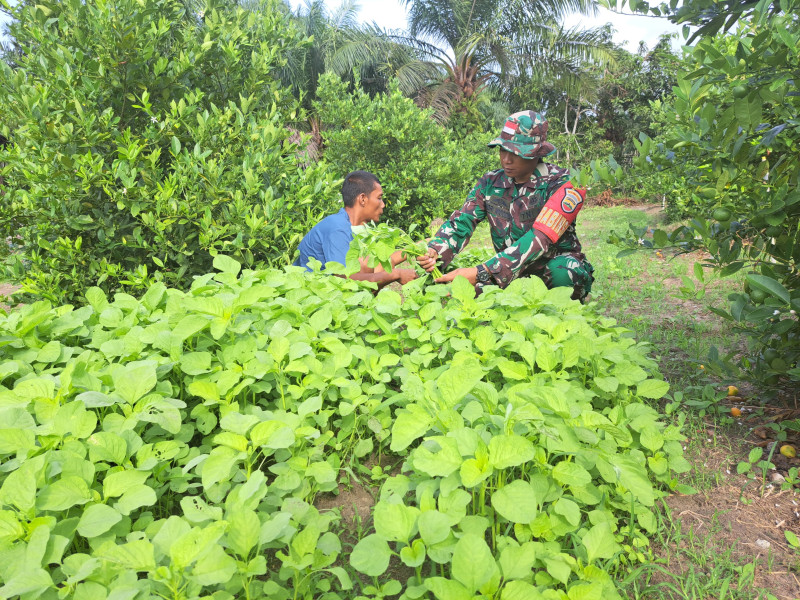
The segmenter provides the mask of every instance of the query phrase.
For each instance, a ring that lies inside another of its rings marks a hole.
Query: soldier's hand
[[[417,278],[416,270],[412,269],[394,269],[398,274],[398,280],[401,285],[404,285],[409,282]]]
[[[427,252],[425,255],[417,257],[417,261],[424,270],[429,273],[436,267],[436,263],[439,258],[438,253],[433,248],[428,248]]]
[[[474,286],[477,281],[477,267],[472,267],[468,268],[460,268],[452,271],[435,280],[436,283],[448,283],[453,281],[458,275],[465,277]]]

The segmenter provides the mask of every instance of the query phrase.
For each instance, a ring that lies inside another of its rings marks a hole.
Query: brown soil
[[[5,283],[0,283],[0,310],[8,311],[9,307],[6,297],[10,294],[19,289],[19,286],[17,286]]]
[[[671,496],[665,500],[672,518],[677,522],[681,532],[681,539],[661,549],[658,553],[662,559],[669,561],[669,556],[674,553],[674,559],[667,564],[668,571],[677,575],[684,575],[696,565],[686,558],[693,551],[702,550],[709,565],[713,565],[715,554],[723,555],[734,564],[743,565],[755,563],[753,586],[768,590],[780,600],[790,600],[800,598],[800,554],[785,541],[784,529],[800,535],[800,497],[795,490],[776,491],[775,485],[768,487],[762,496],[753,483],[753,490],[743,492],[739,485],[723,485],[703,494],[688,496]],[[660,579],[668,582],[671,578],[662,573]],[[691,551],[686,553],[674,552],[679,549]]]
[[[586,206],[597,206],[601,207],[618,206],[624,206],[637,207],[641,205],[641,199],[630,197],[613,197],[611,190],[605,190],[599,194],[586,197]],[[657,205],[647,204],[642,206],[659,206]]]
[[[360,527],[364,527],[371,522],[371,510],[375,503],[373,493],[358,482],[351,480],[346,484],[339,485],[338,494],[328,493],[320,495],[315,502],[315,506],[321,511],[337,509],[341,515],[343,527],[351,531],[355,531]]]

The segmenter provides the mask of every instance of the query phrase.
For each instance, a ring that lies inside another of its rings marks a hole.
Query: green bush
[[[701,250],[709,255],[702,265],[713,269],[722,278],[744,269],[747,274],[745,289],[731,290],[729,308],[711,307],[717,314],[733,322],[755,341],[750,356],[721,356],[713,350],[708,364],[733,373],[744,367],[751,378],[774,385],[783,378],[800,381],[800,275],[800,156],[797,151],[800,137],[797,121],[800,105],[794,80],[800,68],[800,57],[796,52],[800,39],[800,26],[794,16],[800,8],[799,0],[791,0],[774,9],[755,6],[718,7],[724,11],[700,30],[700,39],[686,51],[683,70],[687,74],[679,78],[672,103],[665,107],[665,128],[657,140],[642,135],[637,169],[646,174],[658,169],[673,171],[684,183],[684,204],[675,204],[674,215],[690,217],[688,225],[670,233],[658,229],[649,241],[642,231],[633,233],[646,245],[677,245],[685,251]],[[705,22],[705,8],[688,1],[678,13],[693,23]],[[717,33],[724,21],[729,28],[738,18],[742,34],[734,37]]]
[[[670,386],[656,375],[656,365],[622,327],[570,298],[566,288],[548,289],[535,277],[475,296],[474,288],[461,277],[450,286],[404,286],[404,297],[386,288],[376,295],[349,279],[307,274],[301,269],[248,271],[227,256],[216,257],[218,272],[197,278],[186,293],[155,283],[139,299],[121,292],[111,298],[95,287],[86,291],[87,305],[79,308],[36,302],[0,318],[0,421],[0,596],[47,600],[96,598],[335,599],[381,597],[367,587],[355,591],[348,567],[379,579],[387,596],[407,590],[407,598],[472,598],[479,587],[486,598],[618,598],[612,571],[624,563],[649,561],[648,536],[656,532],[655,503],[664,493],[653,485],[684,491],[675,474],[687,470],[678,427],[666,424],[642,398],[660,398]],[[382,484],[372,528],[345,554],[336,515],[312,506],[319,494],[335,492],[354,470]],[[369,470],[363,463],[371,456],[389,457],[384,466],[406,461],[402,473],[387,477],[379,463]],[[386,572],[391,559],[410,567]],[[391,581],[391,573],[405,573],[403,582]]]
[[[491,136],[480,133],[455,141],[448,132],[431,119],[431,111],[421,109],[400,93],[395,84],[388,94],[372,96],[361,90],[351,91],[346,84],[331,74],[321,79],[315,109],[323,125],[322,133],[325,143],[325,157],[341,177],[353,169],[363,169],[374,172],[382,183],[386,207],[383,219],[406,229],[413,223],[424,227],[434,218],[446,216],[463,202],[474,181],[484,172],[496,167],[495,153],[485,147]]]
[[[193,275],[209,272],[213,256],[222,251],[248,265],[286,263],[303,233],[331,208],[336,195],[324,164],[301,170],[284,123],[295,116],[296,100],[276,85],[273,73],[283,62],[283,52],[304,42],[286,21],[276,0],[267,0],[247,11],[221,2],[207,3],[203,12],[194,13],[178,0],[121,0],[115,4],[79,1],[45,2],[19,6],[11,32],[22,51],[12,65],[0,64],[0,103],[4,110],[2,131],[13,143],[0,152],[6,186],[0,223],[2,236],[20,236],[22,249],[10,267],[10,276],[22,282],[23,290],[49,299],[73,299],[91,284],[110,290],[142,288],[157,279],[176,287],[187,287]]]

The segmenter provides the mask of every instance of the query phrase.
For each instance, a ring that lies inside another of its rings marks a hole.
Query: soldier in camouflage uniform
[[[425,271],[431,271],[440,257],[443,269],[466,246],[478,223],[488,218],[496,255],[477,267],[457,269],[436,280],[442,283],[451,281],[458,275],[464,275],[480,292],[485,285],[496,285],[503,288],[516,278],[534,275],[540,277],[548,287],[567,286],[574,288],[572,298],[583,300],[591,289],[593,268],[582,252],[574,227],[575,218],[584,203],[585,191],[576,189],[569,183],[569,171],[539,160],[556,149],[546,139],[548,123],[542,115],[533,111],[522,111],[509,116],[499,137],[489,143],[489,147],[500,146],[501,169],[487,173],[474,186],[461,209],[455,211],[428,244],[428,254],[418,259]]]

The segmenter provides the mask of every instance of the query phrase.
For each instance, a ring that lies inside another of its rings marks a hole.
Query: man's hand
[[[394,269],[393,272],[397,273],[399,284],[403,285],[417,278],[416,270],[412,269]]]
[[[432,248],[428,248],[427,254],[417,257],[417,261],[424,270],[429,273],[436,267],[436,263],[439,258],[438,252]]]
[[[460,275],[466,278],[474,286],[477,281],[477,267],[470,267],[468,268],[460,268],[452,271],[435,280],[436,283],[448,283],[453,281],[455,277]]]

